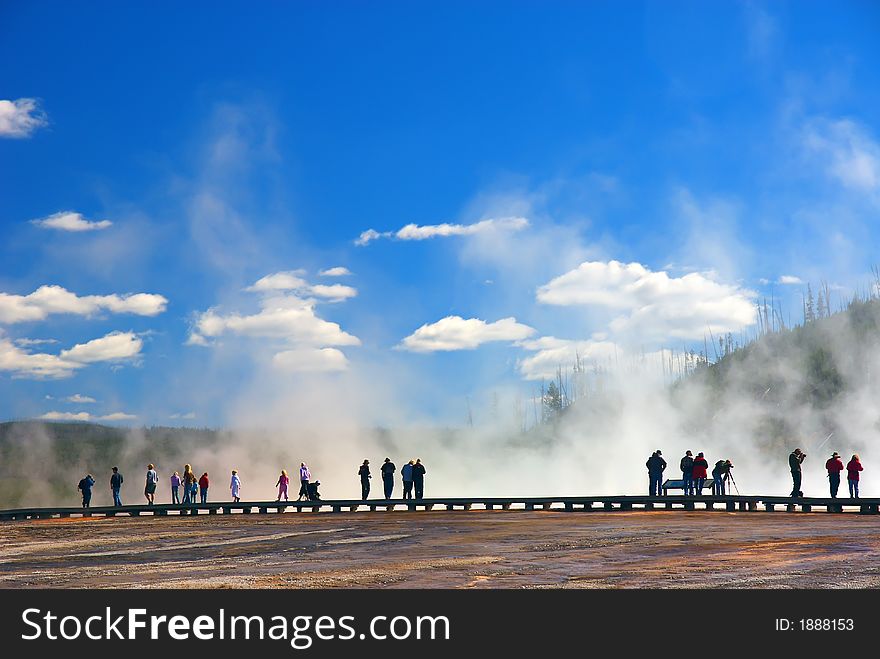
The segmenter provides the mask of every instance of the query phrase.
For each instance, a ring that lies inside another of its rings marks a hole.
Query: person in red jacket
[[[702,495],[702,490],[705,484],[707,477],[708,462],[705,458],[703,452],[699,452],[693,463],[693,478],[697,495]]]
[[[849,490],[851,498],[859,498],[859,482],[860,478],[859,473],[863,468],[860,462],[860,458],[858,454],[854,454],[847,465]]]
[[[200,478],[198,482],[200,493],[201,503],[203,504],[207,502],[207,495],[209,484],[208,472],[205,472]]]
[[[840,458],[839,453],[835,451],[827,461],[825,467],[828,473],[831,497],[836,498],[840,483],[840,476],[844,466]]]

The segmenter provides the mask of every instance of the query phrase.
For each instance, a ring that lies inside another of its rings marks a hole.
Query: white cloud
[[[16,344],[23,347],[27,347],[39,345],[52,344],[57,344],[59,340],[53,339],[38,339],[21,338],[13,340]]]
[[[591,305],[622,313],[609,324],[612,331],[648,341],[670,339],[698,339],[710,331],[716,334],[740,329],[755,322],[756,313],[752,300],[754,293],[735,286],[719,283],[705,273],[690,273],[681,277],[671,277],[665,272],[652,272],[639,263],[624,264],[617,261],[603,262],[586,262],[540,287],[537,292],[538,302],[560,306]]]
[[[86,316],[105,310],[115,313],[130,313],[143,316],[155,316],[165,310],[168,301],[163,295],[142,293],[121,295],[116,294],[101,296],[94,295],[81,297],[57,285],[44,285],[29,295],[24,296],[0,292],[0,323],[10,323],[43,320],[50,314],[67,313]]]
[[[111,421],[132,420],[136,419],[139,417],[136,415],[123,412],[115,412],[103,416],[95,417],[96,419],[101,420]]]
[[[193,412],[189,412],[185,413],[176,413],[169,416],[169,418],[174,419],[180,419],[191,420],[196,418],[196,414]]]
[[[838,180],[846,187],[872,193],[880,192],[880,145],[869,136],[866,130],[854,121],[847,119],[831,120],[817,119],[808,123],[804,131],[804,144],[809,151],[820,157],[826,168],[828,175]]]
[[[516,341],[524,339],[534,334],[536,330],[526,325],[518,323],[514,317],[504,318],[491,323],[476,318],[464,319],[459,316],[448,316],[434,323],[421,326],[412,334],[403,339],[399,347],[406,350],[417,352],[450,351],[476,348],[485,342],[500,341]]]
[[[92,221],[86,220],[80,213],[72,211],[63,211],[54,214],[42,219],[31,220],[30,222],[35,225],[45,229],[52,229],[70,232],[84,232],[105,229],[112,226],[112,222],[108,220]]]
[[[567,373],[578,358],[584,363],[604,362],[615,359],[622,354],[622,350],[613,342],[601,340],[587,340],[583,341],[560,339],[550,336],[546,336],[531,340],[522,341],[518,345],[526,350],[536,353],[518,361],[518,367],[525,380],[553,379],[560,366]]]
[[[256,338],[270,338],[279,339],[295,344],[314,346],[352,346],[361,345],[358,338],[343,331],[338,324],[321,319],[315,314],[313,302],[290,296],[279,296],[263,300],[261,311],[250,316],[237,313],[222,314],[213,308],[196,316],[188,343],[204,346],[209,338],[217,338],[227,334]]]
[[[113,332],[103,337],[92,340],[84,344],[79,344],[68,350],[62,350],[58,357],[64,360],[84,364],[98,362],[111,361],[115,362],[129,360],[135,357],[140,353],[143,343],[142,339],[132,332]]]
[[[32,98],[22,98],[14,101],[6,100],[0,100],[0,137],[15,138],[22,138],[29,137],[34,131],[48,123],[45,113],[40,109],[38,101]]]
[[[529,221],[521,217],[506,217],[508,218],[488,219],[467,225],[444,223],[436,225],[423,225],[409,224],[403,227],[396,232],[378,232],[372,229],[362,232],[355,242],[356,245],[363,246],[374,240],[381,238],[393,238],[399,240],[424,240],[437,237],[466,236],[495,231],[520,231],[529,226]]]
[[[302,278],[304,271],[298,269],[293,271],[284,271],[271,274],[263,277],[246,289],[247,291],[258,292],[265,292],[302,289],[307,287],[308,283]]]
[[[333,277],[348,276],[352,274],[346,267],[338,266],[327,269],[321,270],[319,273],[320,276]]]
[[[57,421],[88,421],[92,419],[92,416],[87,412],[76,412],[78,413],[68,412],[50,411],[40,416],[41,419]]]
[[[89,396],[84,396],[78,393],[64,399],[65,401],[73,403],[85,404],[96,403],[96,399]]]
[[[46,353],[32,353],[20,348],[8,339],[0,335],[0,371],[11,372],[14,377],[45,378],[59,379],[69,377],[77,370],[91,363],[106,361],[119,363],[133,359],[140,353],[143,341],[131,332],[126,333],[114,332],[101,338],[90,341],[84,344],[78,344],[68,350],[62,350],[58,355]]]
[[[356,288],[339,284],[327,285],[321,284],[311,285],[300,276],[305,272],[301,270],[284,271],[268,275],[260,279],[245,290],[253,292],[270,293],[281,291],[294,291],[299,295],[309,295],[335,302],[343,301],[356,296],[357,292]]]
[[[100,416],[94,416],[87,412],[67,412],[51,411],[41,415],[41,419],[56,421],[114,421],[133,420],[138,418],[137,415],[130,414],[123,412],[116,412]]]
[[[799,277],[791,275],[781,275],[777,281],[778,284],[783,285],[799,285],[804,283]]]
[[[333,372],[346,370],[349,361],[340,350],[333,348],[322,348],[320,349],[300,349],[283,351],[274,355],[272,362],[275,367],[281,370],[289,372]]]

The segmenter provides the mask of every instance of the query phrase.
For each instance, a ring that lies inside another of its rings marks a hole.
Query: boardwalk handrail
[[[618,496],[471,497],[441,497],[417,499],[355,499],[304,501],[248,501],[244,502],[218,501],[205,503],[105,506],[89,508],[75,507],[31,508],[0,510],[0,520],[13,520],[123,515],[134,516],[146,515],[167,516],[171,513],[178,515],[216,514],[285,512],[289,509],[299,512],[329,510],[333,512],[354,511],[365,508],[374,511],[379,509],[392,510],[402,507],[409,511],[439,509],[454,510],[458,508],[468,510],[478,505],[488,510],[498,508],[509,510],[518,505],[527,511],[538,508],[571,511],[683,510],[690,511],[698,510],[755,511],[762,507],[767,512],[783,507],[789,512],[801,511],[810,512],[817,507],[827,512],[842,513],[845,508],[858,508],[858,512],[865,514],[880,514],[880,498],[853,499],[849,498],[796,498],[776,496],[708,496],[651,496],[625,495]]]

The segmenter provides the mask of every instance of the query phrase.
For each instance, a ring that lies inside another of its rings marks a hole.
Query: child
[[[236,503],[240,502],[240,494],[241,482],[236,470],[232,470],[231,485],[230,483],[231,492],[234,502]]]

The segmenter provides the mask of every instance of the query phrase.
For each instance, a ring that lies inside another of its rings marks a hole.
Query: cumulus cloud
[[[553,379],[559,367],[566,371],[579,360],[583,363],[607,362],[618,359],[622,353],[622,349],[613,342],[605,340],[577,340],[561,339],[549,336],[519,342],[518,346],[535,354],[518,361],[518,368],[524,379],[529,380]]]
[[[89,296],[79,296],[58,285],[45,285],[28,295],[24,296],[0,292],[0,323],[13,323],[42,320],[51,314],[65,313],[88,316],[104,310],[114,313],[130,313],[143,316],[155,316],[165,310],[168,301],[163,295],[143,293],[121,295]]]
[[[304,271],[299,270],[274,273],[264,276],[245,290],[253,292],[270,293],[282,291],[293,291],[299,295],[317,297],[332,302],[338,302],[355,297],[358,293],[355,288],[339,284],[327,285],[322,284],[312,285],[302,278]]]
[[[832,120],[818,119],[810,122],[806,125],[803,138],[807,150],[821,158],[825,165],[827,174],[841,182],[845,187],[871,193],[880,193],[880,145],[870,137],[865,129],[854,121],[847,119]]]
[[[89,396],[84,396],[78,393],[75,394],[64,399],[65,401],[73,403],[86,404],[97,403],[96,399]]]
[[[37,100],[32,98],[22,98],[14,101],[8,100],[0,100],[0,137],[13,138],[25,138],[30,136],[39,128],[48,124],[46,115],[41,109]]]
[[[41,415],[40,418],[45,420],[60,421],[114,421],[133,420],[138,418],[137,415],[121,412],[116,412],[105,415],[98,416],[92,415],[87,412],[69,412],[51,411]]]
[[[0,371],[11,372],[14,377],[42,379],[46,378],[57,379],[69,377],[77,370],[95,362],[113,362],[118,363],[132,360],[138,356],[142,347],[142,340],[131,332],[115,332],[83,344],[78,344],[67,350],[62,350],[59,354],[39,353],[32,353],[17,346],[7,338],[0,334]]]
[[[198,344],[203,340],[217,338],[227,334],[253,338],[268,338],[279,339],[293,343],[315,346],[352,346],[361,345],[358,338],[343,331],[338,324],[321,319],[315,313],[313,304],[308,301],[289,296],[281,298],[272,298],[264,301],[262,310],[249,316],[236,313],[222,314],[213,308],[196,316],[192,333],[200,338],[190,341]]]
[[[30,220],[32,224],[45,229],[52,229],[70,232],[84,232],[105,229],[112,226],[112,222],[108,220],[92,221],[86,220],[81,213],[70,211],[62,211],[41,219]]]
[[[338,266],[322,270],[319,273],[320,276],[330,277],[334,277],[347,276],[353,274],[346,267]]]
[[[361,233],[355,244],[360,246],[364,246],[379,238],[391,238],[399,240],[424,240],[438,237],[467,236],[494,231],[519,231],[529,226],[529,221],[521,217],[505,217],[507,218],[487,219],[468,225],[444,223],[436,225],[418,225],[411,223],[394,232],[379,232],[373,229],[369,229]]]
[[[62,359],[84,364],[107,361],[123,361],[131,359],[140,353],[143,343],[142,339],[132,332],[113,332],[103,337],[92,340],[84,344],[79,344],[68,350],[62,350],[58,356]]]
[[[587,262],[539,287],[536,297],[540,303],[563,306],[585,305],[605,308],[620,313],[609,325],[612,331],[638,337],[642,340],[699,339],[709,331],[717,334],[740,329],[755,323],[756,311],[753,303],[754,293],[736,286],[719,283],[706,273],[690,273],[680,277],[670,277],[665,271],[654,272],[637,263],[624,264],[617,261]]]
[[[318,349],[305,349],[287,350],[275,354],[272,361],[273,365],[280,370],[288,372],[326,372],[343,371],[347,369],[348,361],[343,352],[335,348],[322,348]]]
[[[781,275],[777,281],[778,284],[783,285],[799,285],[804,283],[799,277],[791,275]]]
[[[491,323],[475,318],[465,319],[459,316],[448,316],[434,323],[422,325],[412,334],[403,339],[399,348],[415,352],[451,351],[473,349],[487,342],[502,341],[516,341],[524,339],[534,334],[534,329],[526,325],[518,323],[514,317],[504,318]]]

